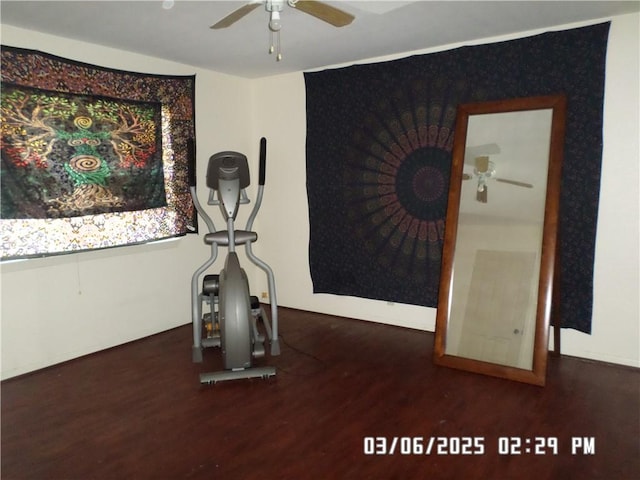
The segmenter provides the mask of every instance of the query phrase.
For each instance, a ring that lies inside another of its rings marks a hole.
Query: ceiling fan
[[[494,163],[489,160],[489,156],[477,156],[474,160],[474,165],[473,174],[463,173],[463,180],[469,180],[475,176],[478,180],[478,185],[476,193],[476,198],[478,202],[487,203],[488,199],[488,190],[487,181],[490,179],[495,179],[496,181],[520,187],[533,188],[532,184],[524,182],[496,177],[496,171]]]
[[[354,20],[354,16],[346,12],[321,1],[309,0],[257,0],[249,3],[232,12],[228,15],[211,26],[212,29],[221,29],[229,27],[261,5],[264,5],[265,9],[269,14],[270,19],[268,25],[271,37],[271,44],[269,50],[270,55],[276,51],[276,58],[279,62],[282,57],[280,50],[280,34],[281,24],[280,13],[286,5],[301,11],[330,24],[336,27],[342,27],[348,25]],[[274,43],[274,33],[275,35],[275,46]]]

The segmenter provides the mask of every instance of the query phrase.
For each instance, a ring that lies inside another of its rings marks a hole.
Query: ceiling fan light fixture
[[[280,12],[278,11],[272,11],[270,14],[270,20],[268,25],[270,30],[273,32],[279,32],[281,28]]]

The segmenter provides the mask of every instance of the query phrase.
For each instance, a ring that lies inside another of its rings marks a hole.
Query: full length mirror
[[[566,105],[564,96],[545,96],[460,105],[458,109],[443,254],[435,337],[434,360],[437,364],[539,385],[545,382],[557,236],[559,194]]]

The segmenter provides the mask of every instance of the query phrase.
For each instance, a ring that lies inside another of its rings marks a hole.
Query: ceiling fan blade
[[[499,182],[505,183],[517,186],[529,188],[533,188],[533,185],[531,184],[519,181],[512,180],[500,178],[496,178],[495,180]]]
[[[247,4],[234,11],[210,27],[212,29],[220,29],[225,28],[230,26],[248,14],[256,8],[262,4],[259,2],[255,3],[253,2],[248,4]]]
[[[309,14],[334,26],[341,27],[348,25],[354,20],[354,16],[337,8],[320,1],[310,0],[300,0],[291,5],[305,13]]]

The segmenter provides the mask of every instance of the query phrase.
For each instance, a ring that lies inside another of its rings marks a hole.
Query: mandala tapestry
[[[610,23],[538,35],[522,39],[463,48],[386,62],[305,73],[307,116],[307,184],[310,224],[309,258],[314,291],[435,307],[437,302],[456,109],[462,103],[565,93],[568,103],[561,208],[560,243],[560,289],[562,326],[591,332],[593,268],[602,147],[602,116],[606,49]]]
[[[188,189],[189,163],[187,144],[194,139],[194,77],[159,76],[119,71],[71,61],[39,52],[2,46],[2,87],[1,98],[2,144],[1,185],[2,259],[18,258],[124,245],[181,235],[195,230],[195,215]]]

